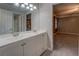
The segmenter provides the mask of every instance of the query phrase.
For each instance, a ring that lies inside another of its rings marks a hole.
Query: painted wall
[[[70,16],[72,17],[68,17],[62,18],[60,19],[59,22],[60,23],[58,29],[59,27],[59,32],[71,33],[75,33],[79,34],[79,16],[72,16],[74,17]]]
[[[40,20],[40,30],[47,30],[49,39],[49,49],[52,50],[53,48],[53,38],[52,29],[53,31],[52,26],[53,26],[52,21],[52,12],[53,14],[52,10],[53,12],[52,8],[53,10],[52,5],[51,3],[45,3],[43,4],[39,4],[39,8]]]

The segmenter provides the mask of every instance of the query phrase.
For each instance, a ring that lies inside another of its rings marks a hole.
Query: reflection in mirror
[[[5,34],[17,32],[27,31],[31,31],[34,27],[32,27],[37,25],[34,25],[33,21],[38,19],[37,15],[38,11],[38,7],[37,9],[38,4],[36,3],[37,4],[33,3],[0,3],[0,35]]]
[[[18,14],[14,14],[14,32],[19,32],[19,15]]]
[[[27,30],[31,30],[31,14],[27,14],[26,17],[26,25],[27,23],[26,27],[27,29],[25,30],[29,31]]]

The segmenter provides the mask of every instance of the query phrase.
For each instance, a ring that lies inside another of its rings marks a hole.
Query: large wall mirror
[[[0,3],[0,35],[5,34],[16,32],[30,31],[33,29],[34,23],[33,22],[38,19],[37,15],[38,17],[38,4],[36,3]]]

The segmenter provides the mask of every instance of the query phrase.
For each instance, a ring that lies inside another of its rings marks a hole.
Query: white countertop
[[[0,47],[2,47],[9,44],[22,40],[26,38],[26,39],[40,34],[43,33],[47,32],[43,30],[41,30],[39,31],[34,32],[32,31],[21,32],[20,31],[18,36],[13,36],[13,34],[10,34],[0,35]]]

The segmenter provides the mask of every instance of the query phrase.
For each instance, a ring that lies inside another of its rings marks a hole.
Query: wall
[[[75,33],[79,34],[79,16],[73,16],[69,17],[61,18],[59,21],[60,25],[59,23],[59,32],[71,33]]]
[[[52,10],[53,12],[52,8],[52,4],[50,3],[46,3],[42,4],[43,3],[39,4],[39,8],[40,20],[40,30],[47,30],[49,39],[49,49],[52,50],[53,48],[53,37],[52,30],[53,32],[52,25],[53,27],[52,20],[52,15],[53,17],[52,12],[53,14]]]

